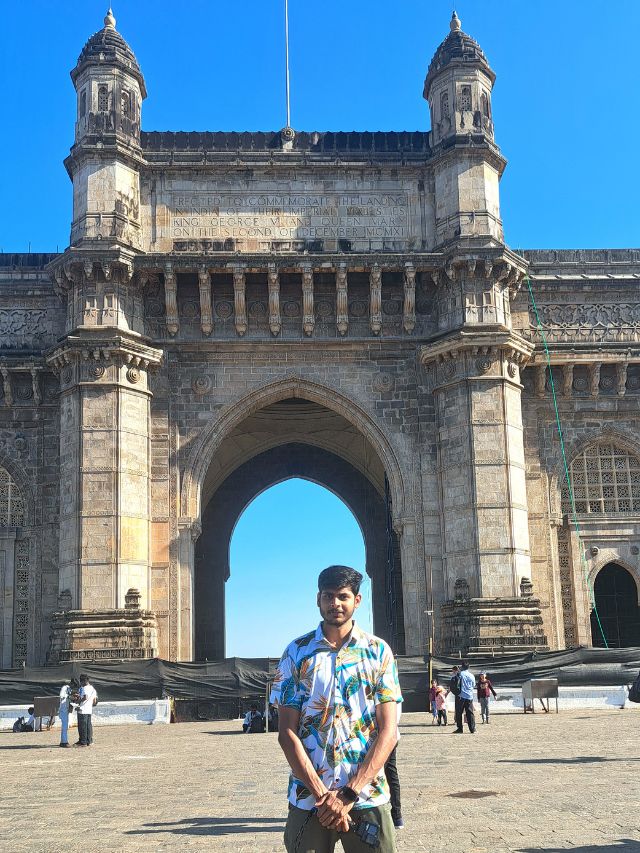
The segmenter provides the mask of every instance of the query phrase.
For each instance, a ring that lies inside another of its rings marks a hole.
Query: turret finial
[[[450,24],[450,30],[453,32],[457,32],[461,30],[461,22],[457,15],[457,13],[454,9],[452,16]]]
[[[112,10],[110,6],[106,15],[104,19],[104,23],[105,27],[111,27],[115,29],[116,25],[116,20],[113,14]]]

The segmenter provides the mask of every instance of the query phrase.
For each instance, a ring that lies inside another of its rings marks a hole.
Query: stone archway
[[[401,560],[398,538],[390,523],[390,508],[385,486],[385,470],[378,456],[358,430],[335,413],[309,401],[289,398],[256,412],[227,437],[212,460],[203,484],[201,534],[194,547],[194,657],[214,659],[224,656],[224,584],[229,575],[229,545],[235,524],[245,508],[256,496],[278,482],[294,477],[307,479],[327,488],[343,500],[358,521],[363,534],[366,552],[366,570],[372,581],[375,632],[389,640],[397,653],[405,650]]]
[[[593,585],[597,614],[594,609],[591,614],[591,622],[592,642],[595,647],[604,646],[603,632],[609,647],[619,648],[640,646],[640,608],[638,604],[638,587],[635,579],[631,572],[617,562],[609,562],[598,571]]]

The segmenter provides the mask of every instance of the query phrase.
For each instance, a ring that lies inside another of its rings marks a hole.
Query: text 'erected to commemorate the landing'
[[[223,239],[310,240],[333,239],[368,240],[406,240],[408,235],[408,200],[404,193],[386,193],[373,192],[352,194],[277,194],[271,193],[173,194],[170,220],[171,236],[175,239]]]

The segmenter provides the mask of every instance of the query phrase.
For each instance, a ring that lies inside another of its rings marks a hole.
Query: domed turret
[[[496,78],[482,50],[474,39],[462,31],[460,20],[454,10],[450,24],[450,33],[439,46],[430,64],[425,81],[423,94],[430,104],[432,132],[432,146],[436,146],[449,137],[468,133],[481,134],[493,139],[493,125],[491,115],[491,91]]]
[[[110,7],[104,19],[104,27],[89,38],[79,56],[77,64],[70,74],[78,95],[78,108],[75,139],[77,143],[87,135],[99,135],[116,133],[129,138],[136,143],[139,138],[141,102],[147,95],[143,76],[133,51],[116,28],[116,21]]]
[[[104,19],[104,27],[89,38],[81,52],[71,77],[77,93],[77,115],[75,127],[75,143],[65,164],[74,184],[74,213],[70,243],[75,246],[91,241],[116,241],[137,249],[141,243],[139,172],[142,156],[140,145],[141,104],[146,95],[144,79],[133,51],[116,28],[115,18],[110,7]]]

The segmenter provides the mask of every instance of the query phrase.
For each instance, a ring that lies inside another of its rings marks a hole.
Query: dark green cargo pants
[[[354,821],[362,820],[379,825],[379,846],[374,848],[358,838],[355,832],[341,833],[324,828],[319,822],[316,815],[290,805],[284,838],[287,853],[333,853],[339,840],[345,853],[396,853],[395,838],[395,829],[392,822],[390,804],[388,803],[376,808],[353,810],[349,814]]]

